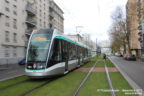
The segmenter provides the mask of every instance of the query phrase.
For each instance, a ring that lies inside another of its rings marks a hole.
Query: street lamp
[[[78,28],[83,28],[83,26],[76,26],[76,31],[78,38],[78,43],[79,41],[79,37],[80,31],[78,31]]]

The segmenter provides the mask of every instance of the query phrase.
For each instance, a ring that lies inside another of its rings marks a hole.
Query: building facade
[[[141,57],[141,46],[140,45],[138,31],[139,33],[138,27],[139,23],[138,22],[138,16],[137,12],[138,14],[137,9],[138,9],[137,0],[128,0],[126,7],[126,19],[127,27],[127,31],[130,35],[129,34],[130,49],[131,53],[134,54],[139,58]]]
[[[63,12],[54,1],[50,0],[2,0],[0,4],[0,64],[13,64],[18,63],[21,59],[25,57],[25,56],[27,45],[28,40],[31,33],[33,29],[48,28],[55,28],[61,32],[63,33],[64,26],[63,23]],[[51,15],[50,10],[52,10],[53,14],[54,17],[51,19]],[[53,7],[51,7],[51,2],[53,3]],[[53,22],[49,21],[52,20]]]

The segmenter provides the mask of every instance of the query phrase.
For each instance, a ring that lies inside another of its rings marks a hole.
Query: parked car
[[[22,59],[21,62],[20,60],[18,64],[21,65],[25,65],[26,63],[26,59]]]
[[[115,56],[121,57],[123,56],[119,53],[115,53]]]
[[[130,54],[127,56],[127,60],[129,60],[136,61],[136,57],[134,55]]]
[[[122,57],[126,60],[127,60],[128,54],[126,54]]]

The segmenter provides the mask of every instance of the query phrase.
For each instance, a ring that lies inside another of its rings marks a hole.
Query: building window
[[[16,19],[13,19],[13,28],[17,29],[17,23],[16,25],[17,21]]]
[[[17,15],[17,12],[15,11],[12,12],[14,13],[12,14]]]
[[[9,51],[7,46],[5,49],[5,57],[9,57]]]
[[[16,47],[14,47],[13,50],[13,56],[16,57],[17,55]]]
[[[5,9],[8,13],[10,11],[8,7],[9,7],[9,1],[5,0],[5,5],[6,3]]]
[[[7,30],[5,33],[5,41],[8,42],[10,41],[9,34],[9,32]]]
[[[10,26],[9,21],[10,21],[8,16],[6,16],[5,25],[6,26],[10,27],[8,26]]]
[[[16,8],[17,10],[17,6],[15,5],[13,5],[14,10],[13,13],[15,15],[17,15]]]
[[[16,44],[17,40],[17,34],[15,33],[13,33],[13,42],[15,42]]]
[[[10,11],[8,7],[5,7],[5,9],[8,13]]]

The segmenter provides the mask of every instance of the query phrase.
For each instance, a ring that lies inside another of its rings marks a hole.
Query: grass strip
[[[111,92],[108,91],[108,92],[105,91],[110,89],[108,83],[107,79],[106,74],[102,72],[100,73],[95,73],[93,72],[88,79],[80,91],[81,92],[77,95],[80,96],[111,96]]]
[[[96,67],[104,67],[104,61],[100,60],[102,61],[99,61],[96,65]]]
[[[87,68],[88,67],[92,67],[94,63],[95,63],[98,58],[98,56],[95,56],[91,58],[91,61],[83,65],[82,67]]]
[[[107,67],[115,67],[113,63],[107,58],[106,61]]]
[[[0,84],[0,90],[8,87],[9,86],[13,85],[18,83],[29,79],[29,77],[25,76],[20,76],[18,77],[4,81],[1,81]]]
[[[58,79],[54,81],[49,83],[45,86],[38,90],[34,92],[27,96],[72,96],[74,92],[82,81],[86,75],[88,73],[76,72],[72,72],[70,73],[69,74]]]
[[[133,90],[126,80],[124,78],[120,73],[121,72],[110,72],[110,76],[112,81],[113,86],[116,91],[116,96],[139,96],[135,94],[134,94]]]
[[[31,80],[29,81],[28,81],[24,83],[11,87],[6,90],[4,90],[0,92],[0,96],[20,96],[29,91],[30,90],[31,90],[36,87],[44,83],[46,81],[44,80],[39,81],[41,80]]]

